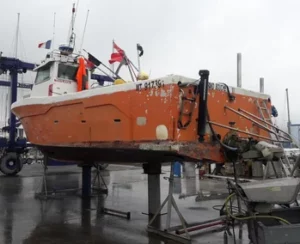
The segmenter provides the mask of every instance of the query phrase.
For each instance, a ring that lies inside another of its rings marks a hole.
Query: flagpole
[[[114,71],[114,63],[112,63],[111,66],[112,74],[111,75],[115,74]],[[112,53],[114,53],[114,38],[112,41]]]
[[[137,44],[137,53],[138,67],[138,72],[140,73],[141,72],[140,61],[139,47],[141,45]]]

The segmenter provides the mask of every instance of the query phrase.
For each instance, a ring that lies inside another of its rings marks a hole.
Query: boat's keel
[[[97,163],[111,163],[115,164],[122,163],[144,163],[148,162],[159,163],[180,161],[191,162],[197,162],[204,160],[214,159],[215,162],[222,162],[222,154],[220,154],[220,149],[218,145],[213,145],[209,143],[201,143],[197,142],[193,143],[189,143],[175,144],[171,142],[164,143],[122,143],[112,144],[110,143],[97,145],[63,146],[38,146],[41,151],[50,158],[71,163],[86,163],[90,164]]]

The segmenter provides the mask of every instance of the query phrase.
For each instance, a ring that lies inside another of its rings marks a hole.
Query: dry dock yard
[[[148,193],[147,174],[143,174],[143,169],[139,166],[111,165],[101,173],[108,189],[108,194],[102,193],[89,199],[81,199],[80,194],[81,180],[81,170],[76,166],[49,166],[46,181],[43,177],[43,167],[39,164],[25,165],[19,175],[12,177],[1,175],[0,180],[0,200],[1,204],[0,227],[0,243],[7,244],[35,244],[39,243],[48,244],[80,244],[99,243],[103,244],[110,243],[145,243],[149,244],[172,243],[178,243],[163,238],[158,235],[147,232],[148,216]],[[198,169],[196,177],[188,178],[183,175],[179,178],[174,177],[174,198],[182,215],[188,223],[205,221],[219,217],[219,212],[212,208],[220,209],[224,202],[226,190],[226,181],[222,180],[210,179],[199,180]],[[224,231],[200,235],[201,231],[190,232],[192,243],[224,243]],[[165,177],[169,177],[170,166],[163,166],[160,177],[161,195],[161,203],[168,194],[169,183]],[[129,220],[126,215],[119,214],[119,216],[109,214],[103,210],[103,207],[130,213]],[[243,241],[239,240],[237,231],[236,234],[237,243],[249,243],[246,226],[243,226]],[[173,209],[171,220],[171,226],[180,224],[179,218]],[[167,205],[161,212],[161,226],[165,226]],[[48,199],[42,199],[38,193],[45,192],[45,181],[48,191]],[[228,237],[228,243],[234,243],[231,237]],[[62,192],[67,189],[79,189],[72,191]]]

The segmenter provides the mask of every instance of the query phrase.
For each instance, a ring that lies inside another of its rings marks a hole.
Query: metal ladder
[[[266,104],[266,100],[262,100],[261,102],[261,104],[257,98],[256,103],[256,104],[259,110],[262,120],[266,122],[266,126],[271,130],[275,132],[274,133],[273,135],[271,132],[269,134],[271,139],[273,136],[274,135],[277,141],[280,141],[279,131],[278,131],[273,127],[268,125],[268,123],[273,125],[271,118],[271,115],[268,109]],[[284,153],[284,157],[285,162],[282,160],[284,159],[280,158],[280,162],[282,167],[283,173],[284,171],[285,176],[291,174],[292,170],[290,162],[285,152]],[[273,162],[274,161],[268,161],[266,167],[265,174],[267,171],[268,167],[270,167],[270,162],[276,174],[275,168]],[[280,147],[284,150],[284,148],[281,142],[276,142],[272,141],[272,144],[276,145]],[[285,164],[286,161],[287,168],[289,172],[289,174],[287,174],[285,167],[284,168]],[[292,142],[290,135],[289,134],[289,138],[291,141]],[[265,179],[265,175],[264,173],[264,177]]]
[[[181,98],[181,105],[179,113],[179,117],[178,120],[177,125],[179,129],[186,129],[189,125],[191,123],[194,109],[196,101],[196,96],[198,95],[193,92],[187,94],[189,95],[185,95],[184,92],[184,90],[181,90],[182,97]],[[187,118],[187,121],[183,122],[183,118]],[[186,109],[186,108],[187,105],[188,109]]]

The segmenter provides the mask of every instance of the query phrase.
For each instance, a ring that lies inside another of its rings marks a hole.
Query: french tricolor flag
[[[42,48],[49,49],[51,48],[51,42],[53,41],[49,40],[43,43],[38,44],[38,48]]]

